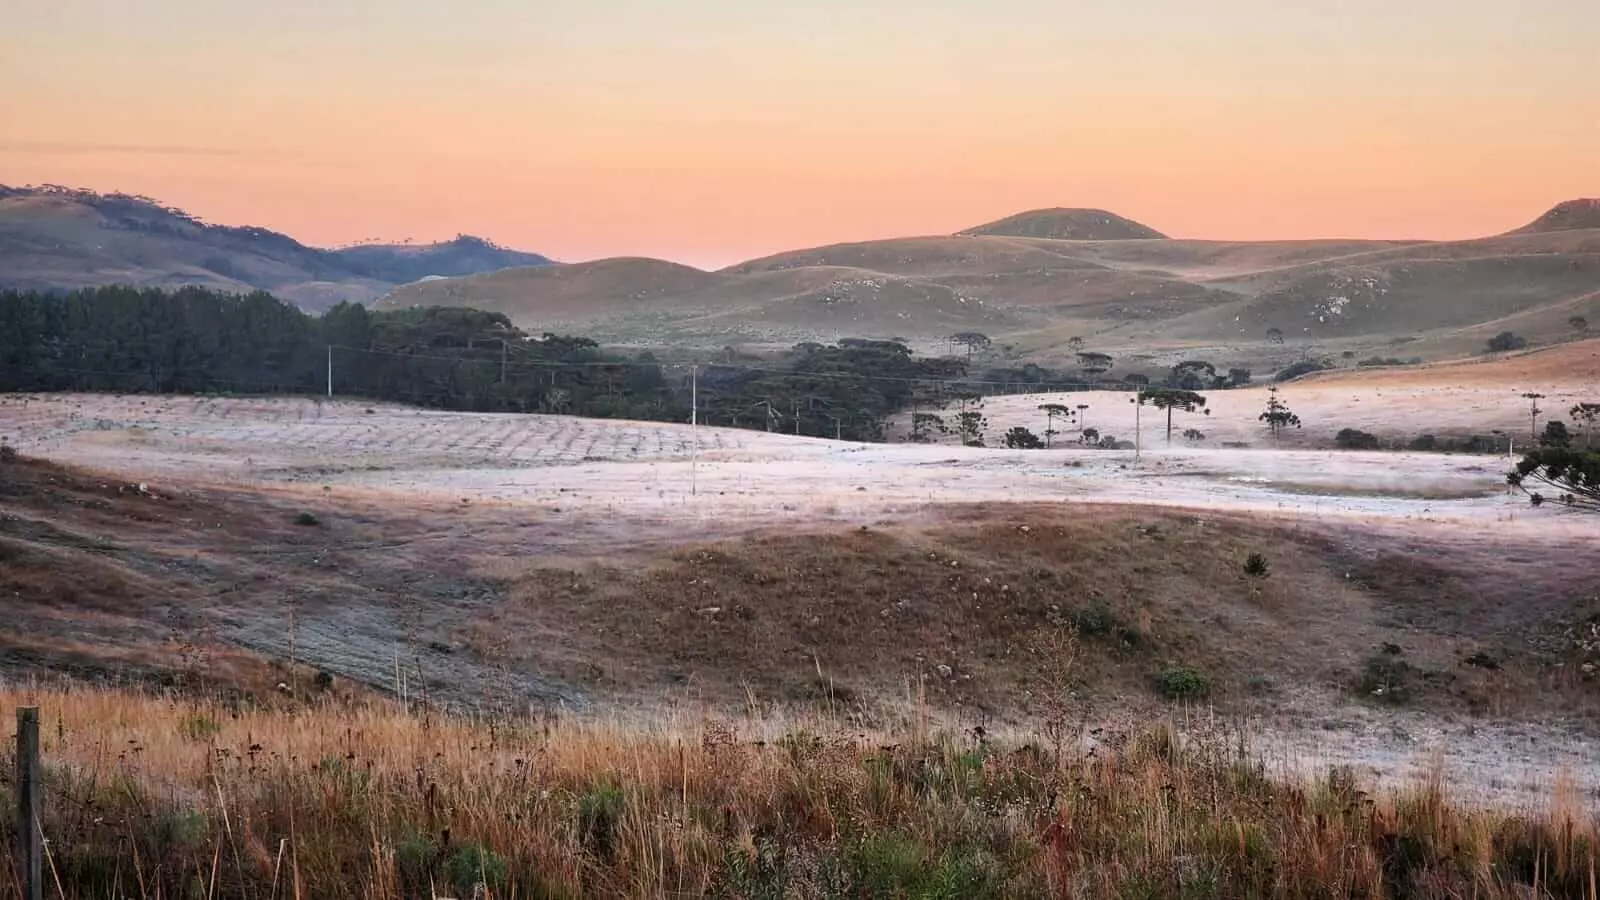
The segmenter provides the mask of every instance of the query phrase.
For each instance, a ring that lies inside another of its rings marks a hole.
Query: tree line
[[[172,290],[111,286],[60,293],[0,291],[0,392],[50,392],[322,394],[330,387],[338,395],[456,410],[543,413],[687,422],[694,402],[702,423],[865,441],[883,440],[887,419],[919,398],[942,395],[944,382],[965,376],[965,363],[957,359],[917,358],[902,342],[846,339],[834,345],[803,344],[757,365],[717,364],[700,367],[696,378],[687,365],[665,366],[651,353],[621,354],[604,350],[588,337],[525,333],[502,314],[455,306],[373,311],[347,302],[315,317],[265,292],[236,295],[193,286]]]

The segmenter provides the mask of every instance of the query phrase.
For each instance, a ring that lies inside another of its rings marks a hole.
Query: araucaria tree
[[[1110,371],[1113,366],[1113,358],[1108,354],[1090,351],[1077,352],[1077,359],[1080,370],[1087,376],[1094,377]]]
[[[925,443],[931,441],[932,435],[936,432],[942,434],[948,433],[948,428],[942,416],[932,413],[914,412],[911,437],[914,442]]]
[[[986,417],[980,412],[976,410],[965,410],[958,413],[957,418],[957,430],[964,446],[979,447],[984,446],[983,431],[987,423]]]
[[[1507,474],[1507,482],[1529,494],[1531,500],[1537,507],[1549,499],[1554,499],[1571,508],[1600,513],[1600,452],[1556,447],[1545,447],[1527,453],[1512,472]],[[1547,498],[1529,485],[1547,487],[1557,492],[1556,498]]]
[[[1596,421],[1600,419],[1600,402],[1580,402],[1572,407],[1569,412],[1575,423],[1581,423],[1584,433],[1584,447],[1589,450],[1592,446],[1592,434]]]
[[[1054,419],[1059,418],[1071,420],[1076,413],[1073,409],[1065,405],[1053,403],[1041,404],[1038,409],[1046,413],[1047,419],[1047,426],[1044,433],[1045,445],[1047,449],[1050,445],[1052,436],[1059,433],[1054,427]]]
[[[1258,418],[1269,427],[1275,444],[1281,431],[1288,427],[1300,428],[1302,423],[1299,417],[1291,411],[1287,404],[1279,395],[1279,389],[1275,386],[1270,388],[1266,409]]]
[[[1192,391],[1169,388],[1156,388],[1140,392],[1137,399],[1141,405],[1151,405],[1166,411],[1166,442],[1170,446],[1172,433],[1172,414],[1175,409],[1191,412],[1201,411],[1209,416],[1205,397]]]
[[[1543,399],[1545,395],[1535,392],[1525,392],[1520,396],[1530,401],[1530,440],[1537,440],[1538,436],[1537,425],[1537,417],[1543,411],[1538,405],[1538,400]]]
[[[952,335],[948,340],[952,343],[966,347],[967,357],[969,362],[974,351],[991,345],[992,341],[989,337],[981,333],[973,332],[965,332]]]

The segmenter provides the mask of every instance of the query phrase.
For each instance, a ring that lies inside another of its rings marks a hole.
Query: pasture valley
[[[218,229],[138,198],[0,188],[0,485],[0,705],[41,709],[49,896],[74,897],[1368,897],[1600,898],[1600,442],[1600,203],[1573,200],[1514,232],[1474,240],[1221,242],[1178,239],[1103,210],[1032,211],[958,233],[805,249],[708,271],[646,258],[563,264],[489,245],[321,251],[254,229]],[[0,892],[24,883],[15,862],[0,870]]]

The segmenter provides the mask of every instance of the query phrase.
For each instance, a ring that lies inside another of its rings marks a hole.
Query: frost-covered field
[[[1101,501],[1296,512],[1305,514],[1493,520],[1516,517],[1526,504],[1502,490],[1505,458],[1432,454],[1162,447],[1159,428],[1146,410],[1144,452],[1067,449],[1025,451],[903,444],[853,444],[739,430],[644,422],[442,412],[343,401],[42,395],[0,398],[0,433],[25,452],[149,479],[175,478],[247,485],[301,485],[419,497],[562,505],[700,519],[857,516],[928,504],[1025,500]],[[1033,398],[1010,397],[991,401],[996,408],[1032,402]]]
[[[540,505],[715,524],[796,519],[854,519],[936,504],[1009,501],[1094,501],[1279,512],[1303,515],[1476,522],[1510,528],[1533,516],[1524,499],[1504,490],[1505,456],[1213,447],[1215,442],[1164,448],[1159,418],[1145,410],[1142,454],[1075,448],[1029,451],[906,444],[857,444],[703,426],[539,416],[453,413],[347,401],[82,395],[37,395],[0,397],[0,435],[28,453],[142,478],[360,492],[364,495]],[[1085,394],[1091,424],[1123,437],[1132,435],[1094,403],[1113,408],[1119,395]],[[1243,416],[1229,405],[1249,404],[1251,392],[1218,392],[1209,429]],[[991,417],[1037,405],[1043,398],[1005,397],[990,401]],[[1538,520],[1562,528],[1570,517],[1545,515]]]

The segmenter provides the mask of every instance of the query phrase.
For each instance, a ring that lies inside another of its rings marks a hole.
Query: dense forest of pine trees
[[[378,311],[343,303],[318,318],[263,292],[240,296],[195,287],[171,291],[112,286],[60,294],[0,292],[0,392],[84,391],[138,393],[322,394],[327,390],[330,354],[334,394],[472,411],[553,413],[688,422],[691,387],[688,366],[665,367],[648,353],[625,356],[604,351],[585,337],[525,334],[500,313],[441,307]],[[886,418],[965,374],[965,364],[955,359],[918,359],[897,341],[845,340],[836,345],[802,344],[783,357],[758,363],[702,366],[698,374],[700,422],[858,440],[883,440]]]

